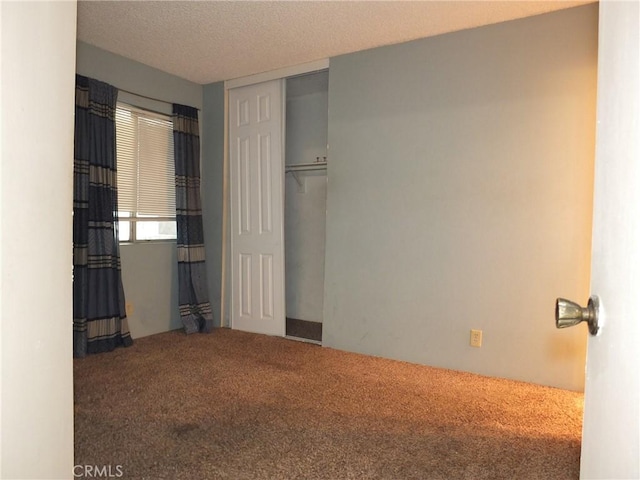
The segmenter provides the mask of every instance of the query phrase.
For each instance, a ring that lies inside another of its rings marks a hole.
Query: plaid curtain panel
[[[182,321],[187,334],[198,332],[210,332],[213,328],[213,315],[208,296],[200,190],[200,146],[197,108],[173,104],[174,154],[176,182],[176,204],[179,308]]]
[[[125,311],[125,300],[121,276],[117,226],[117,203],[115,143],[115,112],[118,90],[107,84],[76,74],[75,142],[74,147],[73,265],[73,357],[83,357],[89,354],[110,351],[119,346],[128,346],[132,344]]]

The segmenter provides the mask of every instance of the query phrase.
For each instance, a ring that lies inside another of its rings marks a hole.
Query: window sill
[[[176,238],[163,240],[147,240],[125,241],[120,241],[119,244],[121,246],[129,246],[146,245],[169,244],[177,244]]]

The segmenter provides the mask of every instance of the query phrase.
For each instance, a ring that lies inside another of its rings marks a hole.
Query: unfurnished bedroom
[[[633,478],[634,439],[624,432],[635,422],[624,406],[638,398],[631,349],[616,347],[635,331],[623,309],[635,275],[630,231],[635,189],[624,186],[637,139],[613,117],[632,125],[634,98],[620,99],[634,81],[632,56],[639,43],[632,41],[637,2],[139,2],[81,1],[72,7],[51,4],[49,15],[69,14],[61,24],[77,26],[73,47],[60,60],[73,68],[59,83],[71,87],[55,101],[73,120],[58,137],[72,160],[57,182],[73,215],[58,224],[66,242],[72,284],[48,281],[67,302],[49,316],[67,316],[69,338],[58,346],[67,352],[43,371],[35,355],[13,362],[34,386],[45,372],[57,385],[47,412],[62,407],[57,426],[25,422],[24,433],[46,428],[61,454],[38,465],[13,438],[19,417],[3,412],[3,478],[90,478],[173,479],[532,479]],[[3,6],[15,18],[45,5]],[[623,384],[630,391],[627,400],[615,394]],[[613,438],[628,438],[629,451]],[[18,392],[5,405],[17,404]]]

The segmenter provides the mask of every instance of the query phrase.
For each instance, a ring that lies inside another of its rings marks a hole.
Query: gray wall
[[[178,103],[202,109],[203,100],[202,95],[202,86],[135,61],[98,48],[94,46],[78,41],[76,51],[77,58],[76,72],[111,84],[121,89],[160,100],[162,102],[152,102],[147,99],[136,97],[130,97],[124,93],[125,99],[135,98],[136,106],[164,111],[171,114],[171,107],[166,104]]]
[[[123,283],[127,302],[133,306],[133,311],[128,317],[132,337],[137,338],[182,327],[178,311],[177,270],[176,242],[163,242],[150,244],[121,244],[121,258]],[[202,86],[81,42],[77,42],[77,58],[76,69],[77,73],[109,83],[121,89],[158,99],[163,102],[153,101],[121,92],[118,99],[137,106],[171,114],[171,103],[180,103],[202,109],[203,90]]]
[[[589,290],[597,45],[597,9],[594,5],[352,54],[331,59],[329,86],[329,140],[331,161],[328,172],[327,224],[323,344],[330,347],[577,390],[583,389],[586,328],[555,330],[553,309],[557,295],[587,301]],[[481,349],[468,346],[471,327],[485,331]]]
[[[285,210],[284,215],[286,316],[304,320],[322,322],[323,315],[324,287],[326,198],[327,177],[325,171],[300,171],[297,176],[304,185],[301,189],[292,174],[285,175]],[[327,156],[328,88],[328,71],[287,79],[285,164],[310,163]]]
[[[208,278],[210,297],[214,315],[215,325],[220,326],[220,317],[222,257],[222,234],[224,159],[224,104],[225,94],[223,81],[203,86],[202,145],[202,160],[201,181],[203,208],[203,215]],[[224,324],[229,325],[228,318]]]

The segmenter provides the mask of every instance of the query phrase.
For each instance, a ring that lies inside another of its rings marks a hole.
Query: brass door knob
[[[599,304],[599,298],[595,295],[590,297],[587,307],[582,307],[578,304],[569,300],[562,298],[556,299],[555,315],[557,328],[565,328],[573,326],[584,321],[588,323],[589,331],[592,335],[597,335],[599,328],[598,322]]]

